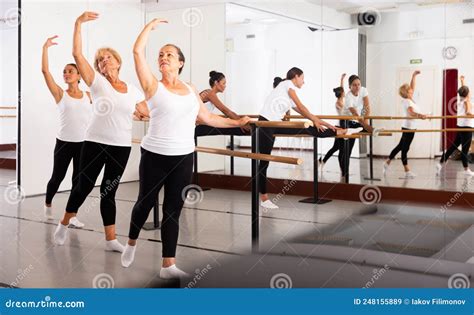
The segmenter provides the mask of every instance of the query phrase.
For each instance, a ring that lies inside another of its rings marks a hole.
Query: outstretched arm
[[[148,99],[152,97],[155,92],[157,88],[158,81],[152,72],[146,60],[145,54],[145,50],[146,44],[148,40],[150,32],[155,29],[156,26],[163,23],[168,23],[166,20],[155,18],[147,24],[139,35],[134,44],[133,53],[135,65],[135,69],[140,82],[142,88],[145,94],[145,98]]]
[[[92,12],[85,12],[80,16],[78,17],[75,23],[73,38],[73,56],[82,78],[87,85],[90,86],[94,79],[95,74],[93,69],[84,56],[82,52],[82,38],[81,27],[83,23],[95,20],[99,17],[98,13]]]
[[[48,48],[54,45],[58,44],[52,41],[59,36],[54,36],[47,39],[47,40],[43,46],[42,57],[42,72],[46,82],[47,87],[55,99],[56,103],[59,103],[63,95],[63,90],[55,81],[49,70]]]
[[[414,90],[416,89],[416,78],[421,72],[417,70],[418,71],[414,71],[414,74],[413,72],[410,84],[411,89]]]

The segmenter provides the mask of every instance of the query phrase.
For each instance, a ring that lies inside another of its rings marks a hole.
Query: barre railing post
[[[371,131],[369,138],[369,177],[363,178],[366,180],[376,181],[380,181],[380,179],[376,178],[374,178],[373,163],[373,135]],[[370,126],[373,127],[373,119],[370,119]]]
[[[259,191],[258,187],[259,183],[258,178],[258,169],[259,161],[256,159],[252,159],[251,162],[252,179],[251,184],[252,195],[251,202],[251,230],[252,248],[252,252],[254,253],[258,252],[259,248]],[[258,144],[258,136],[259,128],[254,124],[252,124],[251,143],[251,149],[252,153],[259,153]]]
[[[319,196],[319,190],[318,183],[319,185],[318,168],[318,139],[317,137],[313,137],[313,197],[300,200],[299,202],[305,203],[320,204],[324,204],[329,202],[333,200],[325,199],[320,199]]]
[[[233,177],[234,173],[234,158],[232,155],[230,158],[230,173]],[[234,137],[232,134],[230,137],[230,150],[234,151]]]
[[[344,150],[343,154],[344,172],[345,172],[344,176],[345,182],[347,185],[349,182],[349,166],[350,156],[349,152],[350,148],[350,139],[344,139],[344,143],[343,146]]]

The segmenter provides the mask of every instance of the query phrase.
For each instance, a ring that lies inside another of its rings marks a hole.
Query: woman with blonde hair
[[[72,189],[63,218],[59,223],[54,234],[54,240],[56,244],[63,245],[67,238],[69,221],[76,214],[93,188],[102,168],[104,172],[100,190],[100,210],[104,227],[106,243],[104,248],[108,251],[122,252],[125,247],[116,240],[115,226],[116,212],[115,195],[125,168],[127,164],[131,149],[133,114],[137,105],[144,104],[144,97],[140,90],[131,84],[120,80],[119,75],[122,62],[120,55],[113,48],[102,48],[97,51],[94,62],[95,72],[82,53],[81,24],[98,19],[99,14],[92,12],[85,12],[76,19],[73,41],[73,56],[85,83],[90,87],[93,104],[93,116],[87,130],[84,144],[82,150],[80,164],[81,171],[79,181]]]
[[[399,94],[402,98],[402,104],[405,115],[408,119],[404,120],[402,126],[402,130],[412,130],[416,129],[417,123],[417,119],[409,119],[412,118],[417,118],[426,119],[426,115],[421,113],[420,109],[414,101],[413,97],[416,86],[416,78],[420,73],[420,71],[416,71],[412,74],[411,83],[409,84],[403,84],[399,89]],[[403,132],[399,143],[391,152],[388,159],[383,166],[383,174],[385,175],[392,161],[401,150],[402,156],[402,163],[404,167],[406,179],[410,179],[416,176],[412,171],[411,173],[408,163],[408,153],[415,134],[414,132]]]

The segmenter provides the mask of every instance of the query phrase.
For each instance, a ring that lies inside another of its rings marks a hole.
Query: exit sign
[[[411,59],[410,62],[410,64],[420,64],[422,63],[422,59]]]

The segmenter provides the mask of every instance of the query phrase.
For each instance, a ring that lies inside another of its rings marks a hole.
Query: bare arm
[[[158,83],[158,81],[152,72],[146,60],[145,53],[145,48],[151,31],[154,30],[157,25],[163,23],[168,23],[166,20],[155,18],[147,24],[139,35],[134,45],[133,52],[134,59],[135,65],[135,69],[140,82],[142,88],[145,94],[145,98],[147,99],[151,98],[156,91]]]
[[[341,76],[340,83],[340,87],[343,87],[344,85],[344,80],[346,76],[346,73],[343,73]]]
[[[238,115],[230,109],[224,104],[223,104],[217,96],[217,95],[213,93],[209,93],[207,96],[210,102],[216,106],[223,114],[232,119],[236,120],[240,119],[240,116]]]
[[[84,56],[82,52],[82,38],[81,29],[82,23],[98,19],[98,14],[94,12],[85,12],[77,18],[74,29],[73,40],[73,56],[82,78],[87,85],[90,86],[94,79],[95,74],[93,69]]]
[[[330,129],[336,130],[336,128],[330,124],[322,120],[316,116],[311,113],[307,108],[300,100],[294,90],[290,88],[288,91],[288,93],[291,99],[292,99],[296,106],[297,107],[293,109],[296,111],[313,122],[314,125],[318,130],[323,131],[322,125]]]
[[[410,84],[411,89],[414,90],[416,89],[416,78],[421,72],[417,70],[418,71],[415,71],[412,75],[412,76]]]
[[[197,120],[199,124],[204,124],[212,127],[221,128],[225,128],[240,127],[244,126],[249,122],[250,118],[246,116],[238,119],[239,120],[234,120],[229,118],[225,118],[214,114],[209,111],[203,103],[198,93],[194,87],[193,88],[195,93],[198,100],[200,106],[198,114]]]
[[[465,86],[465,77],[466,76],[462,75],[460,77],[461,86]]]
[[[49,70],[48,48],[54,45],[58,44],[52,41],[59,36],[55,36],[48,38],[43,46],[42,57],[42,72],[45,79],[46,84],[49,90],[55,99],[56,103],[59,103],[63,95],[63,90],[55,81]]]
[[[407,110],[410,116],[424,119],[426,118],[426,115],[421,113],[415,112],[412,106],[408,107],[408,110]]]

